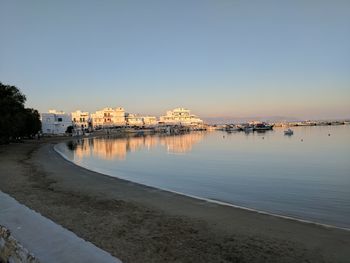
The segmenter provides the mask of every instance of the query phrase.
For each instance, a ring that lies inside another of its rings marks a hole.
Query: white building
[[[92,114],[91,115],[92,125],[94,128],[99,127],[106,127],[123,126],[126,124],[125,113],[125,112],[124,108],[120,107],[114,109],[109,107],[108,107],[96,112]]]
[[[190,110],[183,108],[177,108],[171,111],[167,111],[165,116],[161,116],[160,119],[159,123],[161,123],[171,125],[172,125],[195,126],[204,124],[203,123],[203,121],[198,117],[197,116],[190,113]]]
[[[83,112],[79,110],[76,111],[71,113],[71,116],[74,128],[83,130],[88,128],[89,126],[90,117],[89,112]]]
[[[42,126],[42,130],[43,134],[56,134],[54,135],[65,134],[69,126],[72,126],[72,122],[70,114],[67,114],[62,111],[51,110],[50,109],[48,113],[42,113],[41,116]]]
[[[143,118],[143,122],[144,126],[156,126],[158,123],[157,118],[153,116],[144,116]]]
[[[114,113],[113,121],[116,126],[125,126],[126,124],[126,114],[124,108],[120,107],[116,107],[118,108],[115,108]]]
[[[126,121],[127,125],[132,126],[141,126],[152,127],[157,125],[158,123],[157,118],[154,116],[142,116],[137,114],[133,114],[127,113],[126,116]]]
[[[143,121],[143,117],[136,114],[128,114],[130,113],[126,114],[126,121],[127,125],[132,126],[142,126],[144,125]]]

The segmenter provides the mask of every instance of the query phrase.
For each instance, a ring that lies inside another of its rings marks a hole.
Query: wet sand
[[[65,160],[52,149],[55,143],[64,139],[52,139],[0,146],[0,190],[9,194],[22,203],[54,221],[119,258],[124,262],[350,262],[350,231],[320,226],[272,216],[242,209],[225,206],[187,197],[99,174],[77,166]]]

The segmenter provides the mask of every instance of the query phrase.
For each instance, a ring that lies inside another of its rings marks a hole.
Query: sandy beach
[[[350,262],[350,231],[316,225],[211,203],[110,177],[87,170],[68,162],[52,149],[56,143],[65,139],[61,137],[36,141],[29,141],[22,143],[0,146],[0,190],[10,195],[22,203],[119,258],[124,262]]]

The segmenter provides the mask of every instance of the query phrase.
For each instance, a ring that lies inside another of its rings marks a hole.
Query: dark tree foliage
[[[66,130],[66,133],[72,134],[73,130],[73,126],[68,126]]]
[[[25,95],[21,93],[19,89],[15,86],[5,85],[0,82],[0,143],[7,143],[12,140],[17,140],[23,137],[32,137],[36,134],[41,130],[41,125],[40,116],[37,110],[28,108],[25,108],[24,104],[26,100]]]

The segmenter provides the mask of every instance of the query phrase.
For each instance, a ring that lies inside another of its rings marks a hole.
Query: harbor
[[[271,130],[275,127],[281,127],[288,128],[292,127],[350,125],[350,120],[337,120],[325,121],[321,120],[309,121],[279,122],[253,121],[241,123],[209,124],[206,121],[195,115],[188,109],[181,107],[166,112],[166,115],[158,117],[152,116],[145,116],[127,113],[122,107],[112,108],[107,107],[95,113],[91,114],[79,110],[68,114],[62,111],[51,110],[47,113],[41,113],[41,120],[43,124],[42,135],[45,136],[59,135],[74,136],[85,136],[107,134],[121,134],[125,133],[148,134],[160,133],[167,134],[177,134],[186,133],[194,131],[210,131],[219,130],[229,132],[263,132]],[[289,135],[293,134],[289,130]]]
[[[96,138],[82,138],[69,144],[61,143],[55,147],[56,151],[70,161],[89,170],[165,190],[214,201],[218,200],[225,203],[271,213],[350,229],[350,211],[345,204],[350,201],[346,193],[350,183],[345,179],[348,166],[346,156],[345,142],[349,141],[350,126],[302,126],[293,128],[293,134],[286,133],[283,128],[253,132],[197,131],[178,133],[163,133],[118,135]],[[332,155],[337,157],[337,163],[328,162],[329,153],[323,149],[332,149]],[[327,175],[332,173],[332,185],[326,185],[330,179]],[[176,168],[181,162],[182,172],[178,173]],[[258,164],[252,167],[252,163]],[[322,192],[317,191],[322,188]]]

